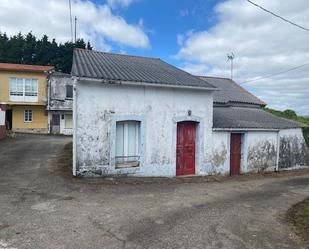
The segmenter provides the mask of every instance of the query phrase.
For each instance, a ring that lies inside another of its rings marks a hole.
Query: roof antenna
[[[231,79],[233,79],[233,61],[235,57],[234,53],[232,52],[229,54],[227,54],[227,61],[225,62],[229,62],[230,60],[231,64]]]

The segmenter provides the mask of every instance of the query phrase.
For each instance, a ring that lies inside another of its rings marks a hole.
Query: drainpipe
[[[47,85],[48,83],[47,88],[48,92],[47,93],[47,103],[48,119],[48,129],[49,133],[51,133],[51,129],[50,118],[51,118],[50,115],[50,99],[51,89],[50,74],[48,76]]]
[[[74,76],[74,78],[72,78],[73,82],[73,166],[72,168],[73,172],[73,176],[76,176],[76,143],[77,125],[77,112],[76,114],[77,106],[77,80]]]
[[[274,171],[278,172],[279,170],[279,157],[280,143],[280,130],[278,130],[277,135],[277,150],[276,165],[276,170]]]

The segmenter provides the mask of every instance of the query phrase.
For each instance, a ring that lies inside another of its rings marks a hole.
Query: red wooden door
[[[241,134],[239,133],[232,133],[231,135],[230,154],[230,175],[237,175],[240,173],[241,155]]]
[[[177,135],[176,158],[176,174],[177,176],[182,175],[188,175],[195,174],[195,151],[196,129],[196,123],[194,122],[189,122],[185,121],[187,122],[179,122],[177,125]]]

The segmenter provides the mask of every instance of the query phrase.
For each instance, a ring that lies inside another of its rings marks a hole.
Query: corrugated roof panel
[[[158,84],[163,84],[173,86],[182,86],[197,87],[213,89],[216,88],[206,81],[202,80],[159,59],[153,58],[134,56],[108,53],[82,49],[75,49],[73,58],[72,73],[73,76],[111,80],[139,82]]]
[[[205,80],[214,86],[218,88],[218,89],[219,90],[214,93],[214,102],[217,103],[226,103],[230,102],[243,103],[259,105],[263,106],[266,105],[263,101],[258,98],[243,88],[235,82],[233,80],[226,78],[212,77],[200,76],[201,79]]]
[[[259,108],[232,107],[214,107],[213,118],[213,128],[240,128],[263,129],[277,129],[300,128],[304,126],[297,122],[275,116]]]

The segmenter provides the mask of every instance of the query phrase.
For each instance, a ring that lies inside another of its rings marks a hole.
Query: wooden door
[[[239,133],[233,133],[231,134],[230,153],[230,175],[237,175],[240,173],[241,155],[241,134]]]
[[[177,176],[182,175],[190,175],[195,174],[195,151],[196,129],[196,123],[194,122],[189,122],[185,121],[187,122],[181,122],[177,123],[177,135],[176,158],[176,174]]]

